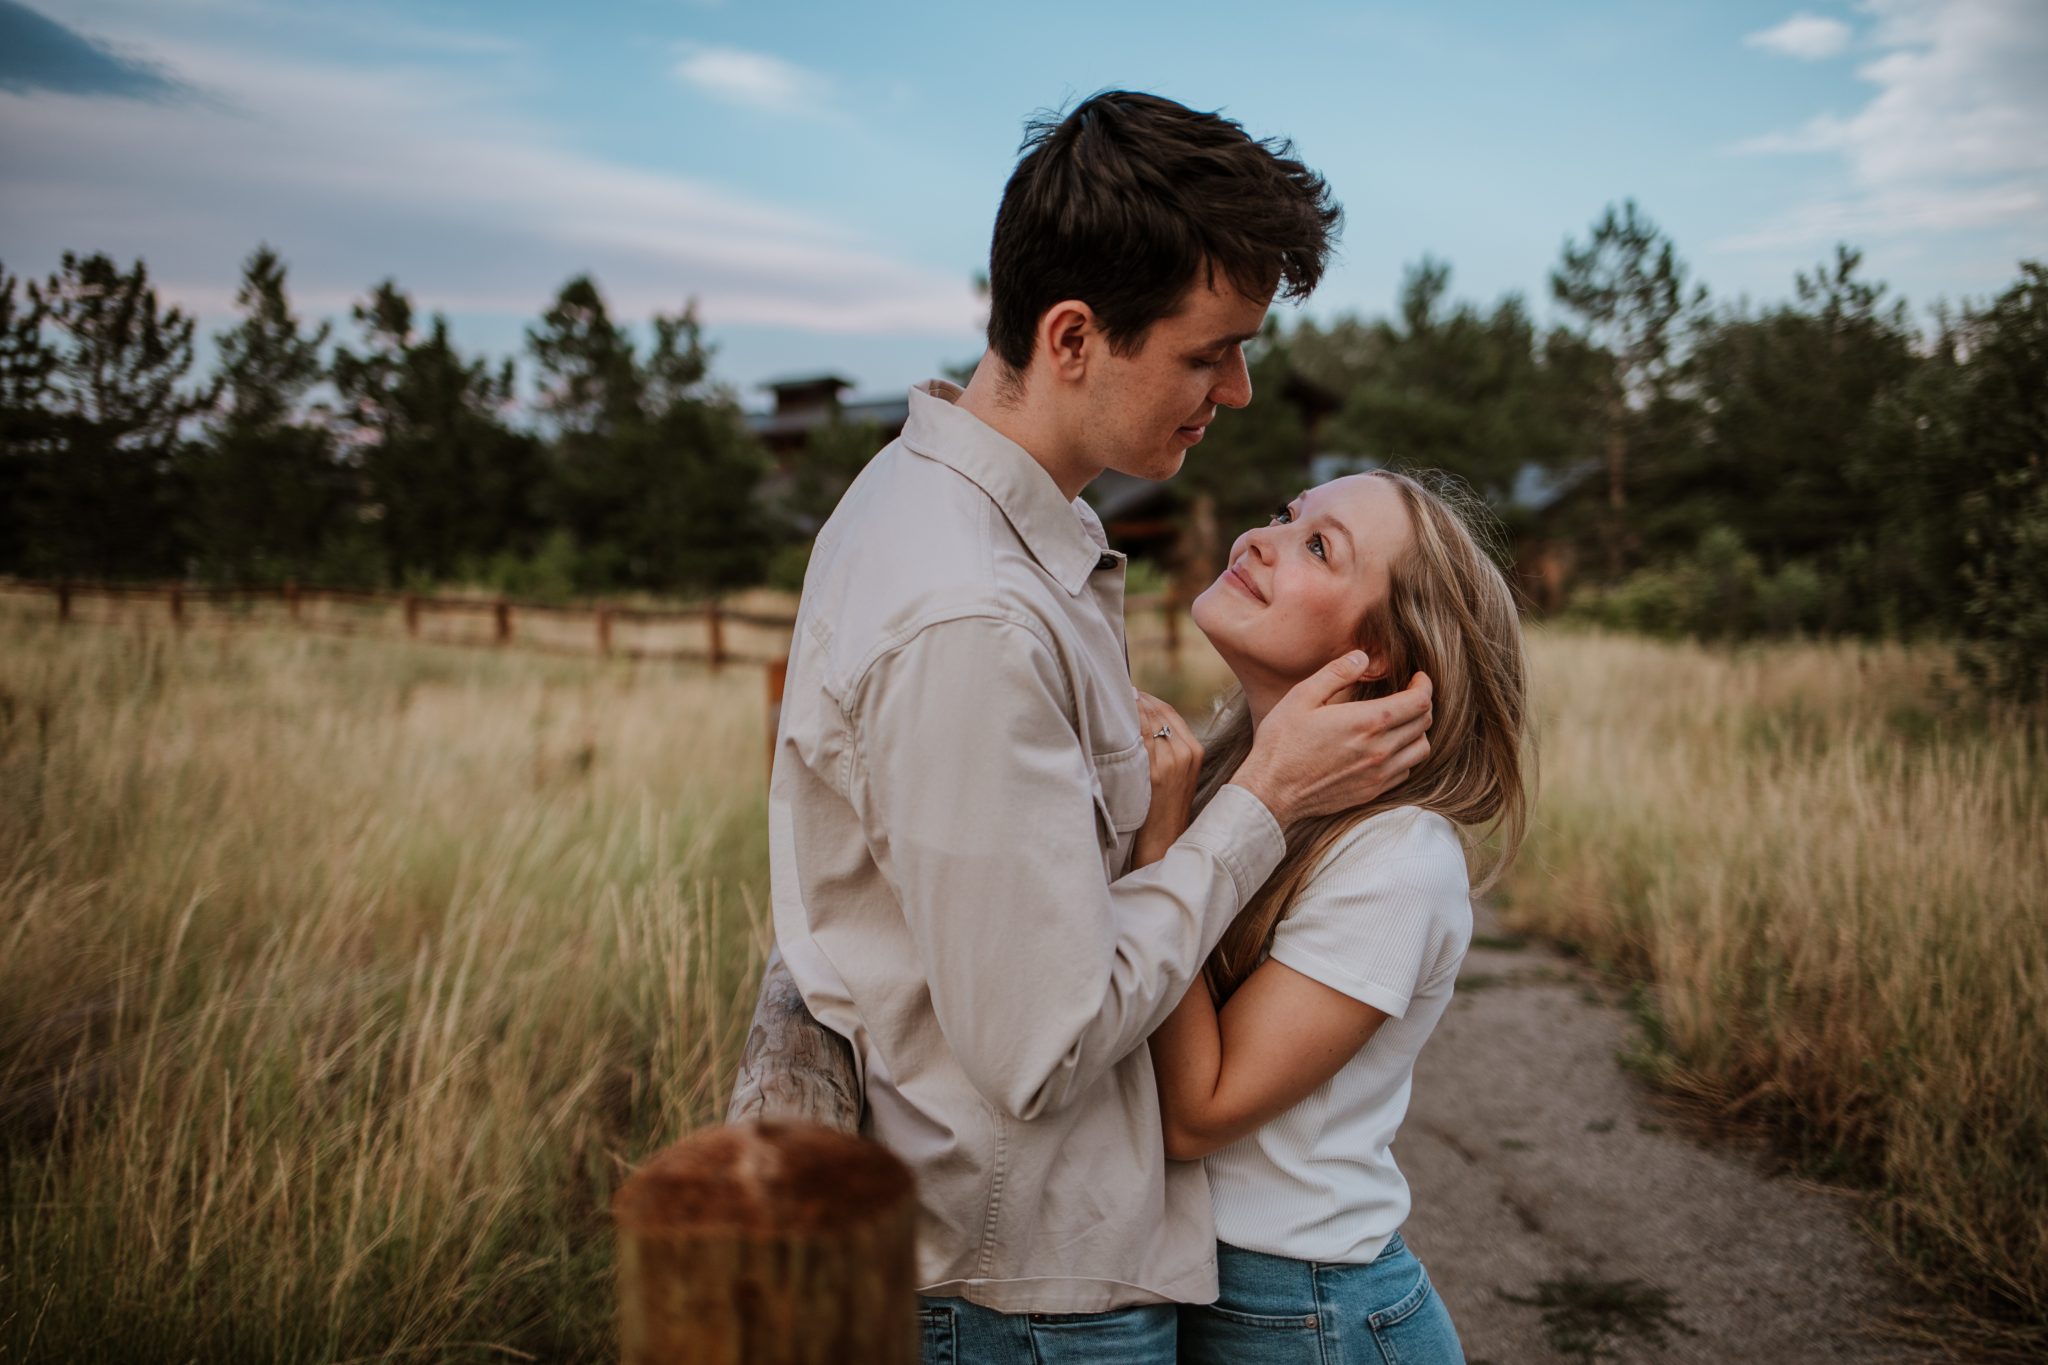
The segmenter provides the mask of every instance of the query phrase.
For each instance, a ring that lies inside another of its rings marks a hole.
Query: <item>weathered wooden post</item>
[[[1169,664],[1177,669],[1180,662],[1180,618],[1177,594],[1170,592],[1166,595],[1162,608]]]
[[[287,581],[282,590],[290,619],[296,624],[301,621],[301,605],[300,588],[296,581]]]
[[[619,1239],[620,1335],[624,1365],[842,1365],[914,1365],[918,1357],[914,1241],[916,1203],[912,1176],[899,1160],[877,1144],[810,1123],[766,1121],[710,1129],[659,1152],[631,1176],[612,1201]]]
[[[510,644],[512,636],[511,607],[509,602],[500,598],[494,605],[495,641],[499,646]]]
[[[595,617],[597,648],[601,656],[609,658],[613,652],[612,635],[612,617],[609,607],[598,607]]]
[[[854,1361],[909,1365],[917,1359],[914,1181],[905,1166],[883,1148],[856,1136],[862,1106],[850,1046],[810,1016],[778,952],[771,952],[725,1125],[669,1147],[636,1171],[613,1200],[618,1230],[621,1340],[627,1365],[688,1361],[709,1365],[823,1365]]]
[[[415,638],[419,635],[420,601],[417,594],[406,593],[403,599],[403,611],[406,634],[410,638]]]
[[[719,602],[714,598],[708,603],[707,610],[708,644],[710,665],[714,669],[719,668],[725,660],[722,615]]]
[[[70,581],[60,581],[56,587],[58,618],[59,624],[68,624],[72,621],[73,611],[73,589]]]
[[[186,623],[184,591],[181,585],[172,585],[168,593],[168,603],[171,620],[175,628],[182,630]]]

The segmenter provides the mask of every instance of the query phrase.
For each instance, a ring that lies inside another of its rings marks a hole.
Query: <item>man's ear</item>
[[[1064,300],[1051,306],[1040,318],[1036,339],[1038,352],[1047,360],[1049,371],[1056,379],[1074,383],[1084,376],[1089,359],[1100,344],[1101,335],[1092,308],[1080,300]]]

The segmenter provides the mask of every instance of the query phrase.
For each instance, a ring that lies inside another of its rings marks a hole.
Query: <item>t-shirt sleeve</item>
[[[1278,924],[1270,959],[1396,1018],[1404,1016],[1417,989],[1440,969],[1448,953],[1461,949],[1459,924],[1470,925],[1469,877],[1462,854],[1452,844],[1422,849],[1377,847],[1369,838],[1340,846],[1312,876],[1287,917]]]

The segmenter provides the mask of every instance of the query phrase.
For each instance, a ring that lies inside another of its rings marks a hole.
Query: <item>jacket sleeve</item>
[[[923,969],[940,1029],[972,1085],[1003,1111],[1025,1120],[1073,1102],[1141,1044],[1177,1003],[1229,922],[1278,862],[1285,847],[1279,827],[1263,803],[1242,788],[1225,787],[1163,859],[1110,884],[1094,815],[1096,778],[1069,716],[1068,683],[1051,645],[1028,625],[975,615],[927,626],[868,668],[848,713],[856,748],[850,791],[877,863],[898,898]]]

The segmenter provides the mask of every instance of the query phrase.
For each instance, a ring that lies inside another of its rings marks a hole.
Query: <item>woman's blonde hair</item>
[[[1519,617],[1511,587],[1482,542],[1496,524],[1481,503],[1447,478],[1378,470],[1366,475],[1392,483],[1404,501],[1413,534],[1411,547],[1391,564],[1388,597],[1358,628],[1358,643],[1386,670],[1382,678],[1358,684],[1352,698],[1369,699],[1401,691],[1415,672],[1426,672],[1435,686],[1429,755],[1402,783],[1362,806],[1297,822],[1286,830],[1287,852],[1274,872],[1233,922],[1210,956],[1204,974],[1221,1001],[1261,963],[1277,926],[1324,856],[1342,835],[1372,814],[1411,805],[1442,814],[1472,839],[1490,824],[1492,851],[1474,889],[1490,887],[1512,860],[1525,833],[1528,799],[1525,777],[1526,671]],[[1252,749],[1253,723],[1241,688],[1222,698],[1205,744],[1196,805],[1203,805],[1231,778]]]

